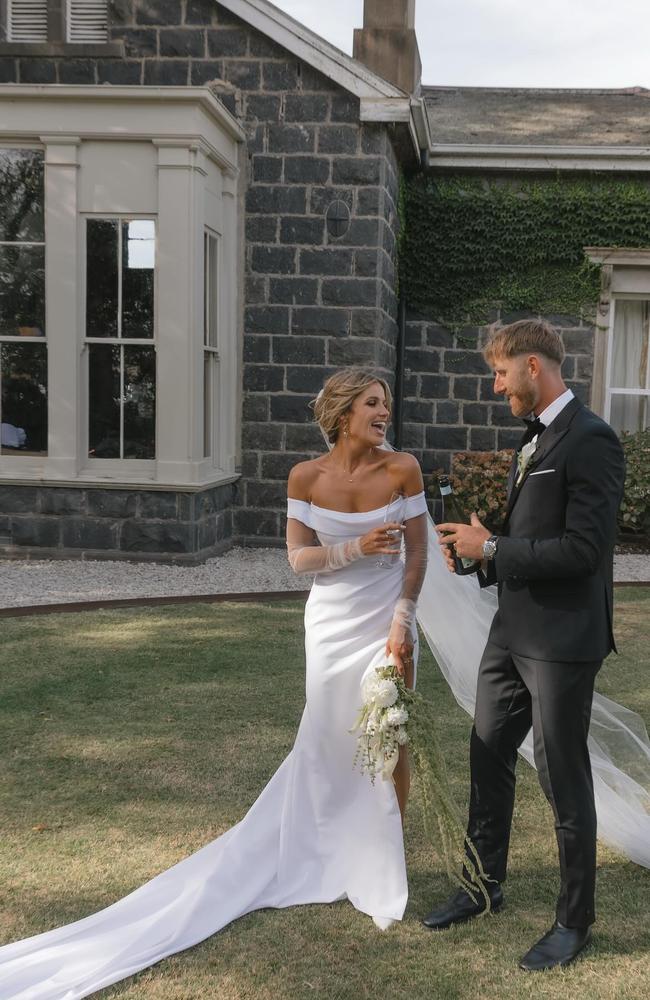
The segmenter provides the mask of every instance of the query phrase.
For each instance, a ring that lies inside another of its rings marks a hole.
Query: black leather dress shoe
[[[528,951],[519,964],[520,968],[526,971],[542,971],[561,966],[565,966],[572,962],[578,955],[591,941],[591,927],[575,928],[564,927],[560,922],[556,922],[550,930]]]
[[[422,921],[425,927],[432,930],[443,930],[455,924],[463,923],[483,913],[486,908],[485,899],[480,895],[475,902],[464,889],[459,889],[448,901],[430,912]],[[498,912],[503,904],[503,894],[499,883],[491,883],[488,888],[488,892],[491,902],[491,912]]]

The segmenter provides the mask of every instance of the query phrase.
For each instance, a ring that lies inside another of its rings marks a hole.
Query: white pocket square
[[[546,470],[541,470],[536,472],[532,472],[529,474],[529,478],[535,476],[543,475],[546,474],[553,473],[557,470],[553,469],[544,469]]]

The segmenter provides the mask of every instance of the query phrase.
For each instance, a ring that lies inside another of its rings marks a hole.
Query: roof
[[[219,0],[219,4],[296,56],[359,98],[394,98],[403,100],[409,97],[406,93],[373,72],[362,63],[348,55],[287,14],[267,0]]]
[[[426,107],[434,146],[455,145],[547,146],[558,147],[650,146],[650,90],[638,87],[617,90],[593,89],[588,90],[460,87],[422,87],[422,94]]]
[[[361,62],[334,46],[267,0],[218,0],[221,5],[252,27],[347,91],[360,99],[360,120],[366,122],[401,123],[407,127],[415,154],[419,156],[420,149],[428,144],[426,118],[420,101],[414,101],[411,96],[375,73]]]

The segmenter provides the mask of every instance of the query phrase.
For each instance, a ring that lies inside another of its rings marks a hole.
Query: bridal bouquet
[[[434,706],[415,691],[407,688],[403,677],[399,676],[394,665],[390,664],[374,669],[362,682],[363,705],[351,732],[359,732],[354,763],[374,782],[378,774],[384,780],[391,779],[398,760],[400,747],[408,745],[415,770],[421,786],[425,830],[435,847],[440,846],[447,873],[451,880],[466,890],[475,899],[482,895],[486,903],[485,913],[490,910],[490,900],[486,888],[487,879],[475,848],[466,835],[450,788],[444,759],[435,735],[436,719]],[[456,874],[461,867],[463,875]]]

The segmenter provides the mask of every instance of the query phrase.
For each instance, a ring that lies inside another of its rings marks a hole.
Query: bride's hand
[[[413,686],[413,655],[414,645],[411,630],[395,622],[391,629],[386,645],[386,654],[393,657],[398,675],[404,677],[408,688]]]
[[[374,529],[361,537],[360,543],[363,556],[378,554],[396,554],[400,553],[401,537],[405,526],[397,522],[388,522]]]

